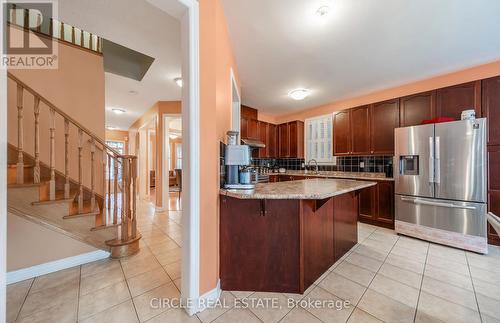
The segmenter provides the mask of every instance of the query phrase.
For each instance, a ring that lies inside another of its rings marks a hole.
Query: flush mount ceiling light
[[[182,88],[183,86],[183,82],[182,78],[178,77],[180,78],[175,78],[174,80],[177,85]]]
[[[304,100],[307,96],[309,96],[311,91],[307,89],[301,88],[297,89],[295,89],[289,92],[288,95],[291,98],[298,101],[300,100]]]
[[[107,124],[106,129],[111,130],[116,130],[117,128],[113,126],[109,125],[108,126]]]
[[[112,108],[112,111],[116,114],[121,115],[119,114],[124,114],[126,111],[123,109],[116,108]]]
[[[320,17],[324,17],[329,14],[330,8],[328,5],[323,5],[317,9],[316,14],[317,15]]]
[[[132,90],[131,89],[128,93],[132,95],[137,95],[138,93],[138,91]]]
[[[178,137],[178,136],[174,134],[171,134],[169,135],[170,139],[177,139]]]

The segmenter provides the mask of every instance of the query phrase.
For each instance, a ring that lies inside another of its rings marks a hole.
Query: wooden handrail
[[[48,109],[52,109],[58,114],[70,122],[74,125],[79,129],[80,129],[86,134],[93,139],[107,150],[113,153],[114,157],[124,157],[120,153],[113,148],[107,145],[103,139],[102,139],[77,121],[46,99],[39,93],[33,89],[25,83],[19,79],[10,72],[7,72],[9,78],[13,80],[25,90],[29,92],[34,96],[39,98],[41,102],[42,102],[50,108]]]

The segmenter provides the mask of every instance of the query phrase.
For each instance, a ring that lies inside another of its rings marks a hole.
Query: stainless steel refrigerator
[[[395,229],[398,233],[480,253],[487,253],[487,211],[486,166],[487,161],[486,142],[486,119],[478,119],[400,128],[395,130],[395,211]]]

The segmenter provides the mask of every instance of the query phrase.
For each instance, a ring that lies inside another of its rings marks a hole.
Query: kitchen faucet
[[[307,166],[308,164],[308,168],[310,168],[312,162],[316,163],[315,164],[315,171],[313,171],[317,174],[318,172],[319,174],[318,163],[315,159],[311,159],[310,161],[309,159]]]

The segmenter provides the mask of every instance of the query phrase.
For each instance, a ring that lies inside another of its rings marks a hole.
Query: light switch
[[[360,162],[359,166],[360,168],[364,168],[365,166],[364,162]]]

